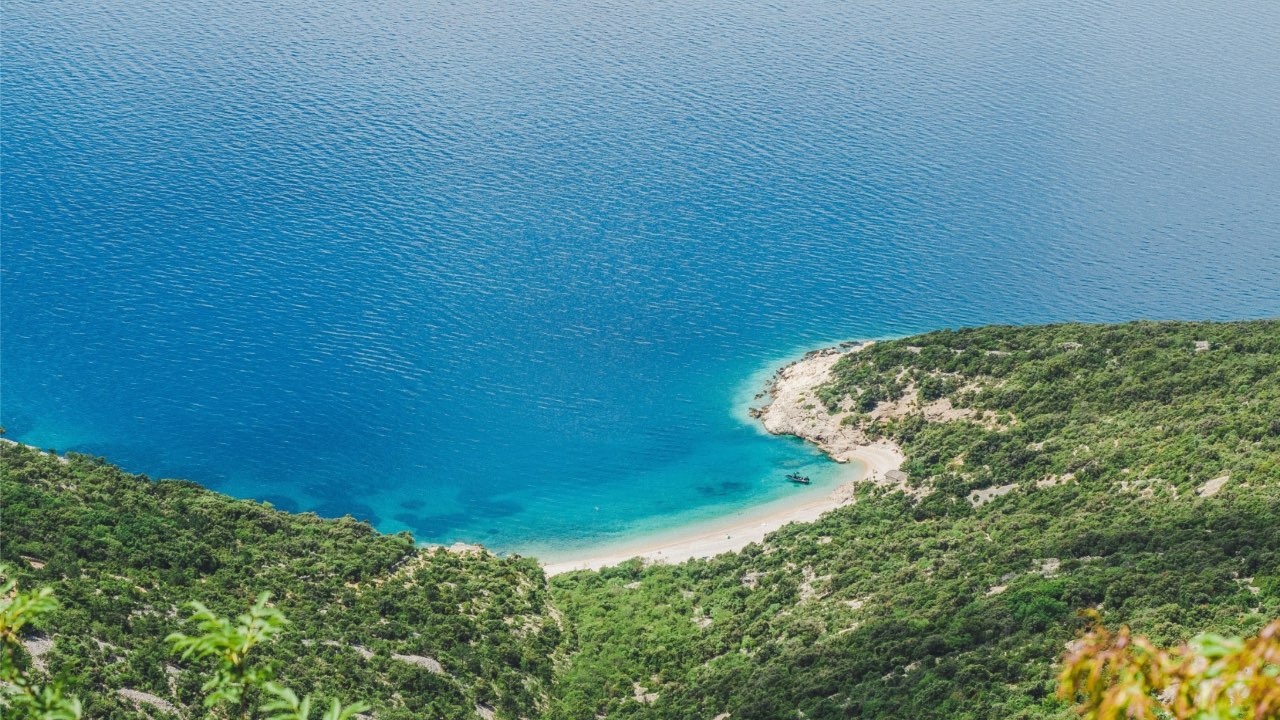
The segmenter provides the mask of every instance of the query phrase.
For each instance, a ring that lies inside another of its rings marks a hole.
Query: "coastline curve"
[[[868,481],[879,484],[894,484],[890,474],[900,467],[904,456],[896,444],[884,440],[872,441],[856,429],[840,424],[840,415],[832,415],[812,399],[813,390],[831,380],[831,370],[840,358],[869,346],[872,342],[850,342],[809,352],[774,372],[760,396],[769,398],[768,404],[749,411],[771,435],[793,435],[816,445],[835,462],[861,465],[861,471],[842,483],[830,493],[798,505],[790,504],[781,508],[763,508],[653,536],[596,549],[575,558],[557,558],[542,565],[547,576],[581,570],[596,570],[636,559],[649,563],[676,563],[739,550],[792,522],[813,522],[826,513],[853,501],[857,483]]]

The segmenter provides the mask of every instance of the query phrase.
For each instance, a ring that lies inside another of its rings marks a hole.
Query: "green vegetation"
[[[213,710],[213,717],[239,718],[261,714],[269,715],[269,720],[310,720],[312,696],[300,698],[291,690],[275,682],[275,666],[250,663],[249,652],[282,631],[288,622],[281,612],[268,606],[269,594],[263,593],[249,610],[235,621],[217,616],[200,602],[193,602],[193,620],[202,632],[194,636],[174,632],[168,639],[184,658],[215,659],[214,673],[200,689],[208,693],[203,704]],[[344,706],[334,698],[321,720],[345,720],[369,707],[362,703]]]
[[[261,662],[278,668],[278,681],[299,693],[366,701],[380,718],[473,717],[477,707],[494,709],[506,718],[524,714],[546,694],[552,678],[552,656],[561,639],[542,572],[533,560],[415,548],[408,535],[380,535],[363,523],[283,513],[261,504],[228,498],[184,481],[155,481],[121,471],[94,458],[74,455],[64,459],[10,444],[3,448],[3,541],[0,553],[24,588],[49,588],[60,604],[26,629],[25,639],[54,641],[38,658],[23,650],[15,661],[23,668],[44,668],[83,703],[85,717],[164,716],[164,706],[151,703],[152,696],[179,708],[201,708],[209,664],[175,656],[167,636],[197,629],[182,619],[188,601],[200,601],[218,615],[239,613],[261,592],[269,592],[291,623],[270,645],[259,647]]]
[[[0,709],[22,716],[39,718],[43,720],[80,720],[83,710],[77,697],[65,695],[59,682],[42,685],[33,680],[17,659],[24,646],[22,641],[24,627],[56,609],[57,604],[48,588],[42,588],[32,592],[19,592],[16,581],[2,577],[8,574],[7,568],[0,567],[0,663]]]
[[[1057,698],[1054,663],[1081,626],[1076,611],[1097,607],[1108,623],[1125,623],[1167,645],[1204,631],[1251,634],[1280,614],[1280,322],[1218,324],[1137,323],[1115,326],[996,327],[935,333],[880,344],[841,361],[821,399],[870,434],[894,438],[905,450],[912,493],[865,486],[855,502],[809,525],[792,525],[740,553],[673,567],[642,568],[637,564],[555,578],[555,602],[565,613],[571,662],[559,678],[549,717],[713,718],[727,712],[734,718],[1067,718],[1072,711]],[[866,411],[913,391],[925,404],[946,398],[969,416],[930,424],[920,412],[888,422],[872,422]],[[984,487],[1010,490],[977,508],[969,494]],[[1201,498],[1196,490],[1226,475],[1219,492]],[[635,683],[656,696],[639,703]]]
[[[1280,716],[1280,620],[1275,620],[1254,637],[1243,639],[1205,633],[1172,650],[1159,648],[1147,638],[1132,635],[1127,626],[1114,635],[1102,627],[1093,628],[1065,655],[1058,694],[1069,702],[1079,700],[1080,715],[1087,720],[1256,720]]]
[[[856,501],[811,524],[789,526],[741,552],[675,566],[625,566],[556,577],[548,584],[533,560],[415,549],[407,536],[384,536],[353,520],[324,521],[218,495],[188,484],[129,475],[90,457],[57,458],[19,447],[5,448],[1,555],[25,587],[50,587],[62,604],[22,631],[23,639],[52,638],[52,649],[37,657],[22,649],[12,661],[82,700],[86,717],[164,716],[164,710],[118,691],[141,690],[187,710],[202,706],[209,661],[175,661],[167,635],[198,629],[180,619],[180,606],[193,599],[212,608],[204,623],[238,610],[263,590],[293,623],[260,648],[261,660],[298,692],[368,702],[377,718],[673,718],[1070,718],[1075,711],[1057,695],[1058,660],[1084,625],[1076,611],[1093,608],[1107,624],[1127,624],[1159,645],[1175,645],[1203,631],[1240,636],[1258,633],[1280,608],[1280,321],[1236,323],[1143,323],[950,330],[879,344],[842,361],[817,399],[843,423],[898,442],[906,452],[906,487],[861,487]],[[889,421],[870,414],[886,400],[917,407]]]

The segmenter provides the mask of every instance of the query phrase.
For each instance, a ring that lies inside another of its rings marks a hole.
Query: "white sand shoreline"
[[[797,503],[787,503],[780,507],[761,506],[760,512],[747,511],[724,518],[724,522],[706,521],[655,535],[638,537],[633,541],[586,549],[580,555],[569,558],[557,558],[542,565],[548,576],[579,570],[596,570],[639,558],[650,563],[675,563],[739,550],[790,523],[814,521],[827,512],[853,501],[855,484],[862,481],[885,482],[887,474],[899,468],[904,457],[895,444],[883,441],[872,443],[841,428],[836,418],[807,400],[813,389],[829,380],[831,367],[844,354],[856,352],[867,345],[846,344],[838,347],[811,352],[774,373],[765,391],[773,398],[767,407],[753,411],[769,433],[780,435],[794,435],[815,443],[837,462],[861,464],[863,470],[830,493]]]

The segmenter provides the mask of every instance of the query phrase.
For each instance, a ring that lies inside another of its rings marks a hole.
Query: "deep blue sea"
[[[806,349],[832,342],[975,324],[1146,318],[1229,319],[1280,315],[1280,2],[917,1],[571,0],[385,1],[7,0],[3,9],[0,417],[12,440],[96,454],[153,477],[185,477],[224,492],[330,516],[352,513],[387,531],[411,530],[421,541],[477,541],[503,551],[572,548],[811,491],[779,481],[793,467],[829,481],[835,468],[798,441],[765,436],[742,415],[762,372]]]

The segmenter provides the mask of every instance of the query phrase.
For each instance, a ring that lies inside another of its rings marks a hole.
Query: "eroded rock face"
[[[1230,479],[1230,475],[1225,475],[1209,480],[1195,492],[1202,497],[1210,497],[1220,492]]]
[[[396,660],[427,669],[430,672],[436,674],[446,674],[441,664],[433,658],[424,656],[399,654],[393,654],[391,657]]]
[[[133,702],[136,707],[143,705],[148,705],[169,714],[178,714],[178,710],[173,704],[166,700],[153,694],[129,688],[122,688],[116,691],[122,697]]]
[[[781,369],[775,376],[768,393],[772,398],[772,402],[760,412],[760,417],[766,429],[772,434],[790,434],[816,441],[820,437],[836,434],[828,413],[815,396],[815,389],[831,380],[831,369],[844,354],[833,348],[809,353],[804,358]]]
[[[32,664],[35,668],[42,672],[47,670],[46,664],[43,656],[52,650],[54,646],[54,642],[51,638],[45,637],[33,637],[22,640],[27,651],[31,658]]]

